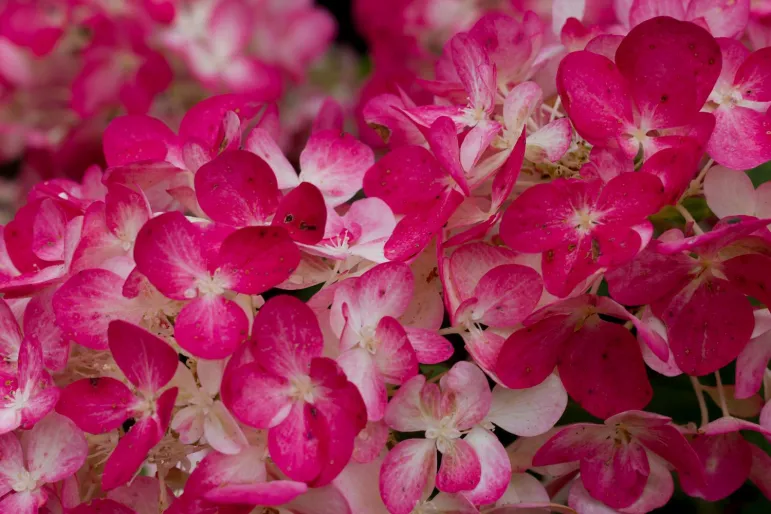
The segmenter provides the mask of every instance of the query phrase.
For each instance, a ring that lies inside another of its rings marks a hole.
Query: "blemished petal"
[[[312,427],[321,441],[321,458],[323,463],[320,474],[309,484],[316,488],[330,483],[342,470],[350,460],[354,449],[354,442],[358,433],[366,427],[367,421],[366,407],[355,385],[347,380],[342,370],[331,358],[315,358],[311,364],[311,379],[319,390],[324,391],[315,401],[314,406],[309,411]]]
[[[582,460],[580,466],[582,481],[588,492],[594,497],[614,508],[624,508],[632,504],[640,498],[644,490],[650,471],[648,458],[644,449],[641,445],[632,443],[616,447],[611,444],[604,452],[591,458]]]
[[[57,323],[62,330],[65,336],[88,348],[96,350],[104,350],[108,348],[107,332],[110,321],[117,319],[122,319],[131,323],[141,322],[142,313],[135,305],[134,299],[126,298],[123,294],[124,279],[111,271],[100,269],[88,269],[71,276],[55,293],[52,301]]]
[[[560,63],[557,75],[557,86],[562,102],[577,132],[592,144],[603,145],[624,133],[626,125],[632,122],[632,105],[629,87],[615,64],[607,57],[587,51],[569,53]]]
[[[380,473],[379,486],[382,499],[388,510],[393,514],[410,514],[421,499],[424,491],[429,483],[433,484],[433,478],[436,473],[437,461],[435,442],[424,439],[409,439],[399,443],[389,451],[382,465]]]
[[[746,100],[758,102],[764,102],[771,101],[771,91],[767,84],[771,77],[771,63],[769,60],[771,57],[771,51],[767,48],[762,48],[749,55],[740,66],[734,79],[734,84],[741,89],[742,98]]]
[[[472,490],[461,493],[475,505],[487,505],[495,502],[502,496],[509,484],[511,477],[511,463],[505,448],[494,434],[484,428],[477,426],[462,440],[470,445],[480,462],[481,473],[479,482]]]
[[[442,229],[463,200],[463,195],[455,190],[444,191],[438,199],[432,199],[429,208],[418,213],[411,213],[400,220],[395,228],[393,233],[384,246],[384,256],[393,261],[407,261],[418,255]]]
[[[301,254],[299,249],[283,227],[245,227],[231,233],[223,240],[219,253],[219,267],[215,274],[215,279],[223,280],[228,288],[240,293],[253,295],[262,293],[284,282],[299,266]]]
[[[414,349],[418,362],[424,364],[435,364],[449,359],[454,354],[454,349],[450,341],[438,334],[433,330],[409,327],[405,327],[406,332],[410,343]]]
[[[597,210],[603,211],[602,220],[606,223],[622,223],[628,226],[641,222],[648,216],[657,212],[663,201],[664,188],[659,177],[646,173],[622,173],[608,182],[603,188],[597,201]],[[636,191],[632,196],[629,191]]]
[[[224,152],[202,166],[195,175],[195,190],[199,205],[212,220],[237,226],[265,225],[278,208],[280,193],[274,173],[266,162],[255,154],[242,150],[232,150]]]
[[[704,465],[704,474],[696,477],[683,473],[679,474],[681,487],[687,494],[713,502],[727,497],[737,490],[748,479],[753,461],[751,445],[737,432],[714,435],[703,435],[692,438],[690,443]]]
[[[473,308],[473,319],[486,325],[496,327],[509,327],[517,325],[530,315],[540,300],[543,289],[542,281],[540,275],[534,269],[514,263],[493,268],[482,277],[474,289],[474,296],[478,301]]]
[[[148,221],[142,228],[137,237],[134,250],[134,259],[140,272],[162,293],[170,298],[181,300],[189,299],[196,295],[196,281],[201,278],[209,279],[206,259],[203,252],[203,237],[201,231],[189,221],[179,212],[168,212],[160,215]]]
[[[529,437],[539,435],[548,431],[559,421],[567,406],[568,396],[559,378],[552,373],[542,383],[527,389],[509,389],[499,385],[494,388],[492,394],[492,405],[486,419],[508,432],[516,435]]]
[[[356,283],[356,294],[358,305],[349,305],[351,309],[357,308],[356,316],[360,321],[362,326],[375,327],[380,319],[387,316],[397,318],[404,314],[411,300],[414,289],[414,282],[413,273],[407,264],[396,262],[379,264],[361,276]]]
[[[283,227],[294,241],[304,244],[314,245],[320,242],[324,237],[327,218],[327,207],[321,191],[315,186],[308,182],[303,182],[282,198],[275,213],[272,225]]]
[[[248,340],[249,321],[244,311],[238,304],[223,297],[210,295],[200,297],[189,303],[181,310],[176,319],[174,329],[174,335],[180,347],[194,356],[209,359],[221,359],[229,356],[243,343]]]
[[[237,368],[229,378],[223,382],[224,396],[226,404],[235,417],[245,424],[257,428],[271,428],[283,422],[293,408],[290,397],[290,383],[284,378],[264,373],[255,365],[248,365]]]
[[[694,282],[672,299],[662,318],[668,329],[668,340],[677,365],[685,374],[700,376],[711,373],[724,366],[736,358],[750,339],[754,322],[751,305],[744,295],[730,283],[724,280],[712,277],[702,281]]]
[[[375,162],[373,151],[366,145],[348,134],[333,130],[323,130],[312,134],[300,156],[300,180],[311,183],[320,189],[329,206],[335,207],[349,200],[355,193],[361,189],[364,175]]]
[[[463,491],[472,490],[480,483],[482,471],[480,460],[472,446],[463,439],[456,439],[448,442],[448,447],[444,449],[439,470],[436,479],[436,486],[441,492],[456,493]]]
[[[771,159],[771,138],[768,133],[771,129],[771,120],[767,113],[761,112],[742,106],[721,106],[713,112],[716,119],[716,124],[707,146],[707,152],[717,163],[732,169],[750,169]]]
[[[453,417],[456,428],[460,430],[466,430],[482,421],[489,412],[492,402],[492,395],[484,372],[475,364],[466,361],[462,361],[455,364],[440,380],[440,384],[443,394],[450,392],[454,394]]]
[[[756,209],[756,197],[754,188],[750,179],[746,172],[729,169],[723,166],[714,166],[708,172],[704,180],[704,193],[710,209],[720,218],[733,215],[741,215],[754,216]]]
[[[397,214],[412,212],[422,209],[429,203],[435,201],[446,187],[445,180],[446,174],[432,153],[423,147],[410,145],[396,148],[377,161],[366,173],[363,180],[364,191],[368,197],[375,197],[381,199]]]
[[[111,377],[96,378],[79,380],[62,389],[59,402],[56,407],[57,412],[73,420],[80,429],[93,434],[106,433],[119,427],[128,419],[135,400],[134,395],[126,385]]]
[[[687,124],[704,105],[720,73],[722,58],[720,47],[708,31],[694,24],[670,18],[658,18],[645,21],[635,27],[620,44],[615,56],[619,71],[629,81],[631,94],[643,118],[649,120],[654,128],[674,127]]]
[[[161,121],[146,115],[129,115],[116,117],[105,129],[103,137],[103,148],[107,164],[111,167],[143,161],[162,161],[166,159],[170,146],[176,144],[176,135]]]
[[[624,326],[596,319],[586,322],[582,328],[571,337],[558,366],[560,377],[569,395],[590,413],[603,419],[626,410],[638,410],[644,408],[652,398],[653,390],[647,377],[646,369],[639,346],[635,338]]]
[[[323,337],[317,318],[311,309],[299,299],[286,295],[281,295],[272,298],[264,304],[255,318],[252,333],[253,340],[256,344],[253,350],[256,359],[265,370],[279,376],[289,378],[298,373],[307,374],[312,358],[321,356],[324,344]]]
[[[357,347],[343,352],[337,359],[337,363],[343,370],[348,378],[358,389],[366,406],[369,421],[377,421],[383,418],[388,399],[384,378],[376,366],[372,356],[366,349]]]
[[[399,385],[418,373],[418,360],[405,330],[399,322],[394,317],[383,317],[377,325],[375,336],[380,344],[374,356],[374,362],[379,373],[387,383]]]
[[[222,402],[218,400],[212,406],[204,420],[203,433],[209,445],[217,451],[227,454],[235,454],[239,452],[249,444],[246,437],[231,413],[225,407]]]
[[[268,447],[271,457],[277,466],[289,477],[294,480],[306,482],[311,482],[320,474],[324,464],[322,460],[323,456],[322,443],[319,438],[317,432],[313,430],[312,419],[310,411],[314,406],[301,402],[297,402],[292,405],[290,412],[281,423],[269,430],[268,437]]]
[[[567,316],[553,316],[544,319],[534,324],[516,331],[506,340],[499,354],[494,372],[505,386],[518,389],[532,387],[541,383],[552,373],[557,364],[561,352],[573,329]]]
[[[120,320],[111,321],[108,327],[108,337],[110,350],[118,366],[130,382],[139,389],[148,392],[155,392],[167,384],[173,377],[176,371],[178,363],[178,356],[176,351],[162,339],[136,325]]]
[[[53,483],[63,479],[75,473],[85,462],[88,452],[88,445],[82,431],[67,417],[52,413],[39,422],[29,431],[23,433],[21,443],[24,450],[28,471],[35,477],[45,483]]]
[[[421,397],[421,393],[426,383],[426,379],[424,375],[416,375],[409,380],[400,387],[390,401],[386,409],[384,420],[389,427],[400,432],[411,432],[424,431],[429,428],[429,424],[430,420],[426,419],[422,405]]]
[[[102,478],[102,490],[110,490],[125,484],[137,473],[148,454],[161,440],[167,427],[162,425],[164,420],[160,420],[155,417],[144,417],[139,419],[119,441],[115,449],[107,460]],[[166,414],[170,415],[173,402],[173,397]],[[172,392],[176,396],[176,390],[172,389],[167,391],[164,395]],[[168,416],[166,416],[165,424],[168,425]],[[159,401],[164,400],[163,395]]]

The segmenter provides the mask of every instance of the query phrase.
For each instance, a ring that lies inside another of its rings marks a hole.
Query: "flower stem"
[[[730,415],[729,410],[727,404],[724,387],[723,386],[721,377],[719,371],[715,372],[716,383],[718,391],[719,401],[723,416],[728,418]]]
[[[677,211],[685,218],[686,222],[691,223],[694,231],[698,235],[702,235],[704,232],[687,209],[681,204],[677,204],[676,207]]]
[[[690,376],[690,379],[697,397],[698,402],[701,414],[701,426],[703,427],[709,423],[709,417],[703,389],[698,379],[694,376]]]

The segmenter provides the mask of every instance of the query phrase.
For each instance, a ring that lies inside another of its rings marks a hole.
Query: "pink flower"
[[[27,337],[22,340],[19,350],[17,374],[13,375],[0,374],[0,433],[7,433],[20,427],[29,429],[47,415],[54,407],[59,399],[60,391],[53,383],[51,376],[44,370],[42,349],[38,340],[31,337]]]
[[[683,476],[694,481],[703,480],[703,468],[696,454],[676,427],[670,424],[671,418],[639,411],[627,411],[609,418],[604,425],[580,424],[568,426],[557,433],[538,450],[533,459],[533,464],[538,466],[549,465],[572,461],[579,461],[583,485],[591,495],[613,508],[624,508],[632,504],[642,495],[651,470],[648,451],[668,460]]]
[[[161,439],[168,428],[177,392],[176,388],[164,389],[172,378],[177,366],[177,353],[164,341],[141,328],[117,319],[109,324],[108,336],[112,355],[117,365],[133,388],[114,378],[104,377],[82,379],[71,384],[64,389],[56,411],[72,419],[83,431],[96,434],[109,432],[122,426],[127,419],[134,418],[135,423],[121,440],[107,461],[101,485],[106,491],[127,483],[137,471],[149,452]]]
[[[763,254],[767,243],[761,239],[749,235],[768,224],[768,220],[758,220],[751,218],[729,217],[724,219],[709,233],[686,238],[679,234],[667,241],[655,240],[634,260],[606,273],[611,296],[627,305],[652,304],[653,312],[666,324],[668,340],[678,367],[689,375],[705,375],[722,367],[737,357],[750,339],[754,327],[753,307],[745,295],[751,295],[767,303],[771,302],[764,291],[768,282],[768,257]]]
[[[251,427],[268,429],[268,449],[274,462],[290,479],[320,486],[329,483],[347,464],[353,451],[355,436],[366,426],[366,409],[358,391],[333,360],[322,357],[323,339],[317,320],[311,309],[293,297],[279,295],[265,303],[254,320],[251,345],[233,357],[224,377],[222,394],[224,402],[237,419]]]
[[[767,133],[771,127],[771,122],[766,113],[771,103],[771,91],[766,88],[765,84],[771,72],[769,61],[770,50],[762,49],[750,54],[745,46],[732,39],[719,38],[718,41],[723,57],[722,71],[709,98],[711,108],[716,120],[715,128],[707,146],[708,152],[718,163],[733,169],[746,169],[754,167],[771,159],[771,140]]]
[[[143,114],[149,110],[154,97],[166,89],[173,81],[173,71],[163,55],[148,46],[146,30],[138,21],[130,18],[112,19],[105,16],[98,16],[89,20],[89,28],[94,32],[91,40],[83,55],[84,63],[80,72],[72,83],[72,107],[80,116],[88,117],[103,109],[116,104],[122,105],[129,114]]]
[[[469,362],[458,362],[442,377],[439,384],[427,383],[423,375],[414,376],[400,388],[387,407],[385,421],[393,429],[402,432],[425,431],[425,439],[408,439],[397,444],[387,455],[380,472],[380,492],[386,506],[392,514],[409,514],[425,497],[423,492],[433,489],[435,479],[438,490],[449,493],[460,493],[474,504],[490,504],[500,498],[508,485],[511,474],[511,465],[501,442],[485,427],[491,423],[521,435],[542,433],[550,429],[564,410],[566,400],[564,389],[553,410],[544,411],[532,419],[532,424],[526,424],[516,403],[523,402],[522,409],[526,410],[526,399],[515,392],[497,388],[491,393],[485,377],[479,368]],[[553,392],[544,389],[534,395],[547,403],[555,400]],[[436,450],[442,453],[442,462],[438,472]]]
[[[385,413],[387,401],[386,384],[400,385],[418,373],[418,363],[434,363],[444,361],[452,355],[452,347],[447,340],[426,330],[405,328],[397,319],[405,314],[413,295],[414,283],[413,274],[407,265],[402,263],[387,263],[376,266],[357,278],[344,281],[336,290],[330,313],[330,323],[334,332],[340,339],[340,354],[336,360],[347,376],[358,388],[367,407],[369,421],[379,421]]]
[[[642,23],[633,29],[623,40],[615,53],[615,63],[606,57],[586,50],[569,54],[561,61],[557,77],[557,84],[563,104],[577,132],[589,143],[600,146],[618,146],[632,159],[642,147],[646,158],[663,148],[678,145],[681,135],[705,144],[714,123],[711,115],[700,113],[721,71],[720,48],[712,36],[705,30],[693,24],[666,18],[657,18]]]
[[[45,486],[60,481],[76,473],[85,462],[88,454],[88,447],[85,437],[72,421],[55,413],[51,413],[39,422],[29,432],[24,432],[19,439],[15,433],[0,434],[0,454],[4,455],[0,469],[0,511],[22,514],[34,514],[44,505],[49,494]]]
[[[514,332],[505,342],[498,355],[494,372],[503,384],[512,388],[526,388],[539,384],[549,376],[556,366],[559,370],[561,380],[571,397],[590,413],[604,419],[623,411],[644,408],[650,400],[653,393],[638,344],[630,332],[621,325],[600,319],[599,313],[631,321],[645,338],[654,353],[665,359],[669,352],[664,341],[622,307],[606,297],[584,295],[555,303],[537,311],[523,322],[525,327]]]
[[[528,189],[514,201],[505,213],[501,225],[501,235],[508,246],[517,251],[542,253],[542,267],[546,289],[559,297],[566,297],[579,285],[599,270],[631,260],[644,247],[651,236],[651,224],[645,219],[658,210],[664,190],[660,180],[650,174],[624,173],[604,184],[599,180],[588,181],[559,179],[547,184],[539,184]]]
[[[241,307],[224,295],[229,289],[244,294],[259,294],[287,279],[299,263],[299,251],[284,229],[279,227],[248,227],[237,230],[217,225],[202,227],[187,220],[180,212],[164,213],[147,222],[137,236],[134,255],[138,270],[168,298],[189,302],[182,309],[176,319],[174,331],[178,343],[193,355],[210,359],[220,359],[232,354],[248,336],[248,317]]]

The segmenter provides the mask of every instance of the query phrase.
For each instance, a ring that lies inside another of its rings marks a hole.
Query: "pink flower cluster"
[[[308,0],[276,1],[268,0],[5,0],[0,7],[0,161],[23,158],[26,172],[32,177],[58,177],[81,178],[85,165],[102,162],[100,148],[101,134],[108,121],[119,114],[151,114],[175,126],[188,107],[209,95],[229,92],[247,94],[263,101],[278,101],[289,87],[304,81],[307,71],[328,48],[336,29],[331,15]],[[317,102],[308,95],[302,102]]]
[[[112,2],[33,3],[11,2],[0,19],[0,43],[22,68],[26,53],[55,56],[69,38],[66,21],[85,12],[92,32],[84,67],[70,85],[76,113],[119,103],[130,113],[113,119],[101,135],[106,167],[88,166],[81,181],[60,178],[37,183],[0,237],[0,513],[43,514],[514,514],[519,513],[644,514],[667,504],[676,490],[712,502],[729,497],[749,479],[771,500],[771,370],[771,193],[765,183],[756,188],[746,170],[771,160],[771,52],[763,43],[766,12],[744,0],[521,1],[487,13],[488,1],[357,2],[364,33],[379,40],[373,47],[375,71],[358,111],[369,145],[344,130],[345,110],[333,100],[322,104],[297,160],[282,151],[275,77],[302,73],[318,46],[327,19],[305,1],[148,1],[115,6]],[[159,32],[204,86],[232,91],[196,102],[175,125],[145,112],[173,78],[164,53],[149,44]],[[654,383],[691,381],[701,419],[674,419],[656,412]],[[265,13],[298,9],[274,18],[302,25],[297,33]],[[18,83],[9,94],[30,94],[29,85]]]

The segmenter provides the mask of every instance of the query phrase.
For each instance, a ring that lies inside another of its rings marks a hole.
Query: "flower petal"
[[[141,390],[148,392],[157,392],[172,379],[177,369],[178,359],[176,351],[165,341],[136,325],[120,320],[111,321],[108,327],[108,335],[110,350],[118,366],[130,382]]]

